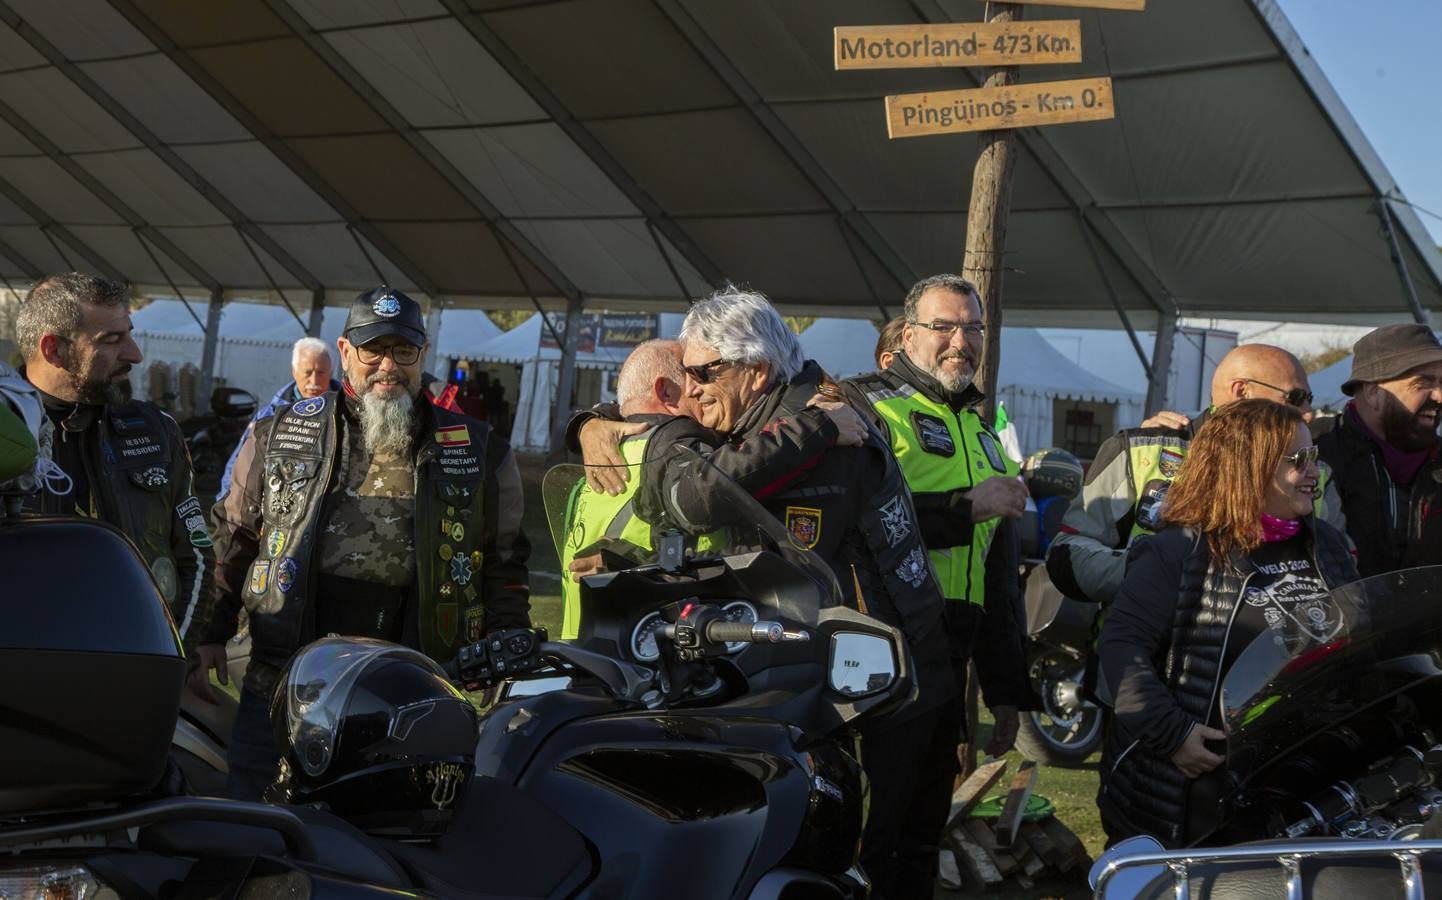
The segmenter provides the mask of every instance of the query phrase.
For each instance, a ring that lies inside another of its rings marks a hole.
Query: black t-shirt
[[[1336,611],[1326,600],[1328,589],[1316,569],[1305,536],[1299,535],[1287,540],[1260,545],[1249,556],[1256,569],[1249,578],[1230,634],[1225,668],[1229,669],[1238,656],[1256,639],[1273,640],[1290,652],[1302,647],[1326,642],[1335,635],[1341,623]]]

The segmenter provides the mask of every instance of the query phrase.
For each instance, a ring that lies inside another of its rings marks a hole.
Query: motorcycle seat
[[[392,859],[389,844],[368,835],[333,814],[312,808],[294,807],[290,809],[303,821],[316,849],[315,865],[347,878],[401,890],[413,888],[411,876]],[[287,850],[282,836],[274,830],[255,826],[206,821],[179,820],[146,825],[137,838],[138,849],[162,854],[201,858],[248,856],[287,857]]]
[[[419,886],[453,900],[512,900],[570,896],[588,881],[596,867],[592,851],[585,839],[563,819],[518,788],[490,777],[476,776],[451,826],[432,845],[396,844],[390,849]]]

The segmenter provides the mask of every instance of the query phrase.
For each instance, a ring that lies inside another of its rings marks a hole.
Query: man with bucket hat
[[[494,630],[529,626],[528,573],[529,543],[521,532],[522,485],[510,446],[484,423],[425,401],[420,367],[428,343],[421,306],[402,292],[383,286],[357,296],[338,342],[342,373],[341,390],[299,400],[258,425],[235,463],[231,490],[215,507],[215,519],[229,534],[224,555],[217,561],[215,606],[205,643],[222,644],[234,634],[239,608],[248,610],[253,647],[230,745],[230,792],[239,799],[256,799],[275,774],[277,762],[268,710],[278,671],[297,648],[329,633],[380,638],[414,647],[445,663],[461,645]]]
[[[1358,569],[1364,577],[1413,565],[1442,563],[1442,534],[1435,532],[1442,524],[1431,520],[1442,512],[1442,470],[1439,466],[1437,428],[1442,405],[1442,345],[1429,327],[1420,323],[1381,326],[1356,341],[1350,377],[1341,388],[1352,399],[1330,429],[1316,437],[1321,460],[1332,469],[1345,514],[1348,534],[1356,546]]]

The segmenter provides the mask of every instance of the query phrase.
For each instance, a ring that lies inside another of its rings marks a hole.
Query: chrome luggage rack
[[[1098,900],[1106,897],[1108,884],[1120,873],[1149,866],[1162,868],[1172,875],[1174,900],[1190,900],[1190,867],[1204,864],[1234,862],[1238,863],[1273,862],[1285,872],[1286,900],[1304,899],[1302,865],[1304,861],[1337,857],[1366,858],[1391,857],[1397,862],[1406,900],[1425,900],[1421,866],[1423,856],[1442,854],[1442,840],[1365,840],[1319,839],[1299,841],[1276,841],[1219,848],[1147,852],[1121,855],[1108,861],[1097,873],[1094,897]]]

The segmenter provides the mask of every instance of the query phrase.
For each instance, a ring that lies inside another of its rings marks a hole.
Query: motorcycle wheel
[[[1053,653],[1038,656],[1031,665],[1032,683],[1042,699],[1042,709],[1022,713],[1016,743],[1018,749],[1026,756],[1048,765],[1069,768],[1079,767],[1100,748],[1102,736],[1102,711],[1081,698],[1081,686],[1085,662],[1069,654]]]

